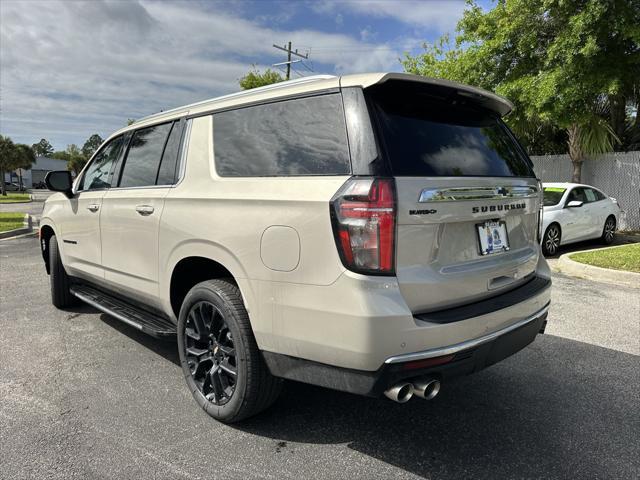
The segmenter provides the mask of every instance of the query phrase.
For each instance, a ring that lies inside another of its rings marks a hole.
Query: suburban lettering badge
[[[508,210],[522,209],[526,208],[526,203],[518,203],[516,204],[496,205],[484,206],[472,207],[472,213],[479,213],[499,211]]]

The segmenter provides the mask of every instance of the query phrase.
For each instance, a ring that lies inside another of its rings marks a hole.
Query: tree
[[[98,134],[92,134],[89,138],[84,144],[82,148],[82,153],[88,160],[104,141]]]
[[[285,79],[279,73],[267,68],[263,74],[253,65],[251,70],[243,77],[239,79],[240,87],[244,90],[255,88],[280,82]]]
[[[73,171],[76,175],[79,174],[82,169],[89,159],[84,155],[82,151],[78,146],[74,144],[69,144],[65,152],[67,163],[67,168],[71,171]]]
[[[472,1],[457,26],[458,35],[453,47],[446,36],[434,45],[426,45],[425,52],[415,57],[406,56],[402,63],[408,72],[460,81],[493,90],[512,100],[516,108],[507,121],[520,136],[534,138],[538,128],[566,138],[566,144],[573,166],[573,181],[580,181],[582,164],[586,156],[595,155],[612,150],[619,141],[620,111],[632,104],[637,108],[640,83],[640,0],[499,0],[493,9],[485,12]]]
[[[2,195],[6,197],[5,174],[14,170],[18,162],[19,156],[18,150],[12,140],[8,137],[0,135],[0,191]]]
[[[22,174],[22,170],[30,170],[32,166],[36,160],[36,155],[32,147],[24,144],[15,144],[16,151],[17,149],[15,162],[13,170],[19,170],[19,183],[22,188],[23,185]]]
[[[50,156],[55,152],[50,142],[43,138],[37,143],[32,145],[31,149],[32,148],[36,156],[43,156],[48,157]]]

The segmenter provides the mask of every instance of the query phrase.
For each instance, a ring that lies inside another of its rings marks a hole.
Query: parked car
[[[437,396],[442,381],[482,369],[522,349],[544,330],[550,299],[550,271],[538,245],[542,195],[530,161],[500,118],[513,108],[506,99],[476,88],[412,75],[391,73],[308,77],[209,100],[148,117],[110,135],[72,185],[69,171],[50,172],[45,179],[54,192],[45,203],[40,232],[43,260],[50,275],[52,303],[61,309],[80,299],[142,331],[160,337],[177,338],[180,362],[189,389],[200,406],[211,416],[225,422],[239,421],[264,409],[276,400],[283,378],[406,403],[413,395],[427,399]]]
[[[16,183],[10,182],[6,182],[5,180],[5,191],[10,191],[19,192],[26,191],[26,188]]]
[[[569,183],[544,183],[544,211],[543,218],[544,234],[542,244],[542,248],[545,255],[556,255],[560,246],[584,240],[600,238],[604,244],[608,245],[613,242],[616,229],[619,223],[620,209],[616,199],[608,196],[598,189],[588,185]]]

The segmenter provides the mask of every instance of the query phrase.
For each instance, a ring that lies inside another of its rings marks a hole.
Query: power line
[[[292,55],[297,56],[305,60],[308,60],[310,54],[302,54],[298,52],[298,49],[292,50],[292,42],[290,41],[287,43],[289,44],[282,47],[273,43],[273,47],[279,50],[285,51],[287,54],[287,61],[278,63],[273,65],[274,66],[286,65],[286,80],[289,80],[291,75],[291,67],[292,63],[302,62],[302,60],[291,60]],[[295,72],[300,75],[299,72]]]

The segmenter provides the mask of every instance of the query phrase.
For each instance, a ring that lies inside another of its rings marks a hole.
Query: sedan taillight
[[[355,177],[348,180],[330,201],[330,210],[337,247],[344,266],[354,272],[366,274],[389,275],[394,274],[396,202],[394,180],[386,178],[359,178]]]

